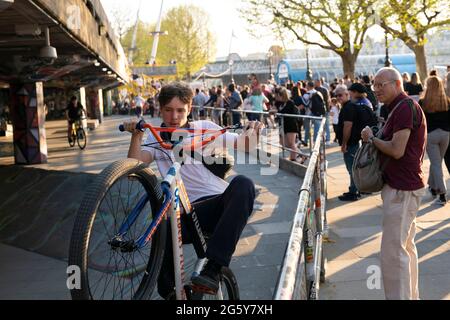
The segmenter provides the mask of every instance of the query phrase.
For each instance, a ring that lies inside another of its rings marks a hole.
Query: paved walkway
[[[333,243],[324,244],[325,255],[328,259],[327,274],[327,282],[321,288],[320,298],[325,300],[348,299],[384,299],[384,293],[381,280],[381,288],[369,290],[367,284],[368,277],[374,273],[367,269],[372,266],[380,267],[379,254],[381,239],[382,205],[380,194],[365,196],[362,200],[351,203],[340,202],[337,197],[348,190],[349,177],[342,159],[339,147],[328,148],[328,220],[330,227],[330,237]],[[419,287],[421,299],[450,299],[450,204],[444,207],[431,206],[431,194],[424,197],[417,220],[418,232],[416,238],[419,257]],[[425,174],[428,178],[429,161],[425,160]],[[450,187],[450,178],[446,171],[447,187]]]
[[[291,227],[291,223],[297,204],[297,193],[301,185],[301,178],[280,170],[276,177],[260,175],[261,165],[235,165],[233,174],[243,174],[252,178],[256,185],[258,194],[256,200],[254,213],[244,230],[231,263],[231,267],[236,275],[240,287],[241,299],[272,299],[273,293]],[[26,216],[26,226],[20,224],[24,219],[14,219],[5,210],[4,223],[0,225],[0,239],[4,238],[8,229],[8,244],[0,244],[0,299],[70,299],[65,285],[66,277],[67,258],[65,254],[70,236],[67,226],[73,222],[73,214],[62,212],[47,213],[43,208],[39,208],[39,218]],[[77,178],[76,197],[80,197],[88,181],[93,179],[85,173],[97,173],[113,161],[126,157],[129,143],[129,134],[120,133],[117,129],[124,117],[112,117],[106,119],[105,123],[96,130],[89,133],[87,150],[81,151],[77,148],[69,149],[66,140],[65,121],[54,121],[47,123],[47,134],[49,146],[49,157],[48,164],[31,166],[38,169],[65,171],[63,179],[76,179],[65,177],[78,173],[84,174]],[[45,175],[45,171],[38,171],[42,178],[34,177],[46,192],[50,195],[52,187]],[[186,262],[188,273],[194,263],[191,246],[185,246],[185,252],[188,256]],[[38,224],[49,226],[44,220],[61,226],[60,230],[48,230]],[[13,158],[0,158],[0,165],[13,164]],[[46,244],[37,244],[29,239],[41,239],[45,238]],[[28,235],[26,240],[22,237],[14,237],[16,233],[25,234],[26,230]],[[52,203],[52,199],[45,198],[46,203]],[[52,240],[56,248],[49,248]],[[52,177],[55,181],[57,174],[52,173]],[[26,204],[25,208],[30,208],[32,204]],[[53,234],[44,237],[49,231]],[[68,185],[65,180],[61,185]],[[54,196],[61,193],[54,191]],[[151,166],[157,173],[156,167]]]
[[[372,195],[353,203],[341,203],[336,197],[348,189],[348,176],[338,147],[329,147],[328,152],[329,167],[328,172],[328,215],[331,243],[324,244],[325,255],[328,259],[327,270],[327,282],[321,286],[320,298],[324,300],[337,299],[384,299],[383,288],[370,290],[367,286],[368,267],[379,266],[379,254],[382,216],[380,195]],[[259,175],[260,166],[238,165],[234,168],[236,174],[245,174],[252,177],[257,185],[258,193],[255,211],[241,237],[231,265],[238,279],[242,299],[271,299],[279,271],[279,267],[289,235],[292,219],[297,203],[297,193],[301,183],[300,179],[281,170],[276,177]],[[58,259],[9,244],[0,244],[0,299],[70,299],[65,285],[67,265],[64,258]],[[420,290],[422,299],[450,299],[450,204],[442,208],[430,206],[430,197],[426,196],[418,217],[418,233],[416,237],[420,259]],[[87,151],[68,150],[63,122],[48,122],[47,133],[49,144],[49,164],[34,167],[49,170],[97,173],[112,161],[126,157],[129,137],[115,130],[123,118],[112,117],[96,130],[90,133]],[[0,165],[11,164],[14,160],[0,156]],[[61,235],[61,241],[67,241],[68,235]],[[188,267],[192,265],[192,259],[187,259]],[[6,226],[2,220],[0,227]],[[430,167],[426,161],[426,170]],[[450,181],[447,174],[447,186]],[[0,218],[3,213],[0,206]],[[86,186],[80,185],[81,190]]]

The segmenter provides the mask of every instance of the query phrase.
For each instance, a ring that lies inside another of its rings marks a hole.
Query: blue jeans
[[[240,124],[241,122],[242,116],[241,112],[232,112],[232,117],[233,125]]]
[[[348,172],[350,176],[350,183],[349,192],[353,194],[357,194],[359,192],[358,191],[354,183],[354,181],[352,175],[352,168],[355,156],[357,151],[359,147],[359,143],[354,145],[350,145],[347,147],[347,151],[344,155],[344,161]]]
[[[314,142],[316,141],[317,137],[320,127],[322,120],[313,120],[314,128]]]
[[[303,124],[305,133],[304,138],[305,143],[309,143],[310,133],[310,128],[311,120],[305,118]]]

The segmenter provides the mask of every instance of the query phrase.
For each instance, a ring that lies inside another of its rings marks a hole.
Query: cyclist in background
[[[68,138],[70,143],[72,143],[72,125],[76,122],[80,120],[81,120],[84,110],[84,108],[80,102],[78,102],[78,100],[76,96],[72,96],[68,105],[66,109],[65,108],[66,114],[66,118],[68,122]]]
[[[214,294],[218,291],[220,270],[224,266],[228,267],[242,232],[252,211],[255,198],[255,187],[253,182],[245,176],[237,176],[229,183],[215,175],[205,167],[201,161],[194,160],[189,163],[185,163],[181,168],[181,176],[186,188],[188,196],[198,217],[201,228],[205,233],[210,235],[207,247],[206,255],[208,262],[200,275],[192,279],[192,284],[201,288],[206,293]],[[182,83],[173,83],[163,87],[159,96],[163,126],[179,128],[186,128],[220,130],[220,126],[210,121],[202,121],[188,122],[188,116],[192,109],[193,92],[188,86]],[[158,148],[141,147],[143,132],[136,130],[136,121],[124,122],[125,130],[132,134],[128,157],[136,159],[149,164],[155,160],[162,176],[166,175],[172,164],[173,152],[169,154]],[[174,273],[171,235],[168,227],[169,232],[166,243],[165,255],[158,280],[158,292],[164,299],[174,299]],[[258,144],[250,141],[255,141],[263,127],[262,123],[256,121],[250,123],[241,135],[228,132],[216,139],[215,143],[234,143],[235,148],[244,145],[247,152]],[[183,219],[187,215],[182,215],[182,226],[183,242],[190,243],[189,236],[185,230],[186,223]],[[145,143],[150,144],[157,142],[151,133]]]

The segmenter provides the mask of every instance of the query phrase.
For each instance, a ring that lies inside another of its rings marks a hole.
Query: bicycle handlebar
[[[136,129],[143,132],[147,129],[149,129],[157,141],[164,149],[171,150],[174,148],[175,144],[168,143],[163,141],[157,132],[170,132],[172,133],[178,130],[183,131],[201,132],[202,134],[209,133],[214,134],[198,143],[192,142],[190,146],[182,149],[189,149],[193,151],[199,147],[202,147],[211,142],[223,134],[228,130],[235,130],[243,128],[241,124],[239,124],[221,129],[222,130],[213,131],[209,129],[197,130],[199,129],[178,128],[174,128],[168,127],[160,128],[154,127],[150,124],[147,124],[143,119],[136,124]],[[118,129],[122,132],[126,131],[123,125],[120,125]]]

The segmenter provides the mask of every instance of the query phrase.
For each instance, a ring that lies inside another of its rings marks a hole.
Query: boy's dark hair
[[[72,96],[70,100],[70,102],[72,102],[76,100],[77,100],[79,99],[75,96]]]
[[[168,104],[176,97],[184,103],[189,104],[192,102],[193,96],[193,92],[191,88],[187,84],[180,82],[174,82],[169,84],[162,87],[158,99],[160,106],[163,107]]]

